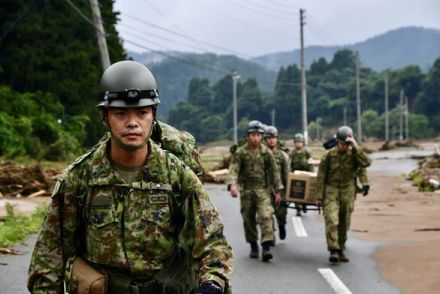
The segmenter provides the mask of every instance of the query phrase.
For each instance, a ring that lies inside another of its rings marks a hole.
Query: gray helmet
[[[341,126],[337,131],[336,136],[336,140],[339,142],[344,144],[348,144],[347,140],[346,142],[347,137],[353,137],[353,131],[350,127],[346,126]]]
[[[256,132],[263,134],[264,134],[264,126],[261,122],[257,120],[253,120],[248,123],[247,133],[251,133]]]
[[[155,79],[153,75],[147,67],[135,61],[121,61],[113,64],[104,71],[100,81],[100,91],[99,96],[100,102],[96,107],[115,107],[128,108],[152,106],[158,105],[160,103],[158,91]]]
[[[294,135],[294,142],[305,142],[305,139],[303,134],[299,133],[298,133]]]
[[[278,131],[276,127],[272,126],[267,126],[265,129],[264,136],[265,138],[270,137],[278,137]]]

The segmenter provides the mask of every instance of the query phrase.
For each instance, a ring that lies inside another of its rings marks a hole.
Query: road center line
[[[321,268],[317,270],[320,272],[320,273],[328,283],[335,292],[337,294],[350,294],[352,293],[343,283],[331,269],[327,268]]]
[[[296,233],[297,237],[308,237],[307,233],[303,225],[301,218],[299,217],[293,216],[295,217],[292,217],[293,226]]]

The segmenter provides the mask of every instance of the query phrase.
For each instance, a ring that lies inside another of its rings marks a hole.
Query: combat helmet
[[[99,87],[100,89],[99,97],[100,103],[96,106],[99,108],[117,107],[124,108],[130,108],[152,106],[157,106],[160,102],[159,95],[155,79],[153,75],[147,67],[138,62],[126,60],[114,63],[105,70],[101,78]]]
[[[272,137],[278,137],[278,131],[276,127],[272,126],[267,126],[265,129],[264,136],[265,138]]]
[[[300,133],[298,133],[294,135],[294,142],[303,142],[304,144],[305,140],[304,135]]]
[[[336,140],[340,143],[344,144],[348,144],[349,143],[345,140],[349,137],[353,137],[353,131],[350,127],[346,126],[341,126],[337,131],[336,136]]]
[[[263,124],[259,121],[257,120],[253,120],[248,123],[247,133],[249,134],[250,133],[257,132],[263,134],[264,134],[265,130],[265,128]]]

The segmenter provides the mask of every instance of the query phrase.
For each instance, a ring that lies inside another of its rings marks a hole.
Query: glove
[[[196,289],[194,292],[194,294],[222,294],[223,292],[223,291],[220,285],[213,281],[208,281],[206,282],[205,282],[197,288]]]
[[[367,196],[369,192],[370,186],[368,185],[364,185],[362,188],[363,192],[363,196]]]

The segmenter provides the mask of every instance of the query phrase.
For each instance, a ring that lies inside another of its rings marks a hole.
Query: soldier
[[[359,173],[359,168],[365,169],[371,164],[371,160],[364,152],[353,137],[353,132],[351,128],[347,126],[343,126],[338,129],[336,136],[337,143],[336,148],[332,149],[323,155],[319,167],[317,183],[317,198],[316,205],[319,206],[323,205],[324,216],[325,220],[327,244],[330,253],[329,262],[348,262],[349,260],[344,254],[345,245],[349,228],[356,195],[356,178]],[[368,187],[364,186],[364,193],[368,194]]]
[[[275,159],[280,176],[281,182],[285,188],[287,184],[287,179],[289,171],[289,159],[287,154],[278,147],[278,131],[276,127],[272,126],[265,127],[264,137],[266,144],[270,149]],[[274,208],[275,214],[278,223],[279,233],[280,240],[284,240],[286,236],[286,231],[285,224],[286,226],[287,208],[281,203],[275,203],[275,194],[276,193],[272,192],[272,204]],[[282,196],[282,200],[285,200],[285,195],[284,190],[281,194]]]
[[[280,204],[281,198],[280,191],[283,189],[277,169],[274,157],[268,147],[261,143],[264,131],[262,123],[258,121],[250,121],[247,130],[248,138],[248,142],[237,149],[232,158],[231,164],[229,169],[230,173],[227,182],[232,197],[238,197],[238,184],[240,187],[240,202],[246,241],[251,244],[250,258],[259,258],[258,236],[256,214],[258,214],[261,232],[262,260],[266,262],[273,258],[270,248],[274,244],[273,219],[274,210],[271,204],[271,193],[275,191],[275,202]]]
[[[295,147],[293,151],[291,152],[290,157],[290,167],[292,173],[297,170],[304,171],[313,172],[313,166],[310,162],[311,158],[311,154],[304,147],[305,140],[303,135],[301,133],[297,133],[294,137],[294,143]],[[297,211],[296,215],[301,217],[301,209],[305,214],[307,211],[306,205],[295,204],[296,211]]]
[[[230,277],[232,269],[232,251],[223,234],[223,225],[200,180],[181,160],[160,148],[149,138],[156,122],[155,115],[159,99],[154,77],[146,67],[134,61],[123,61],[114,64],[105,71],[101,79],[101,101],[98,105],[104,122],[110,131],[111,137],[100,143],[75,161],[60,177],[54,189],[51,203],[33,253],[29,270],[28,289],[33,293],[64,293],[64,281],[69,293],[87,293],[84,289],[95,289],[99,293],[215,293],[230,292]]]

